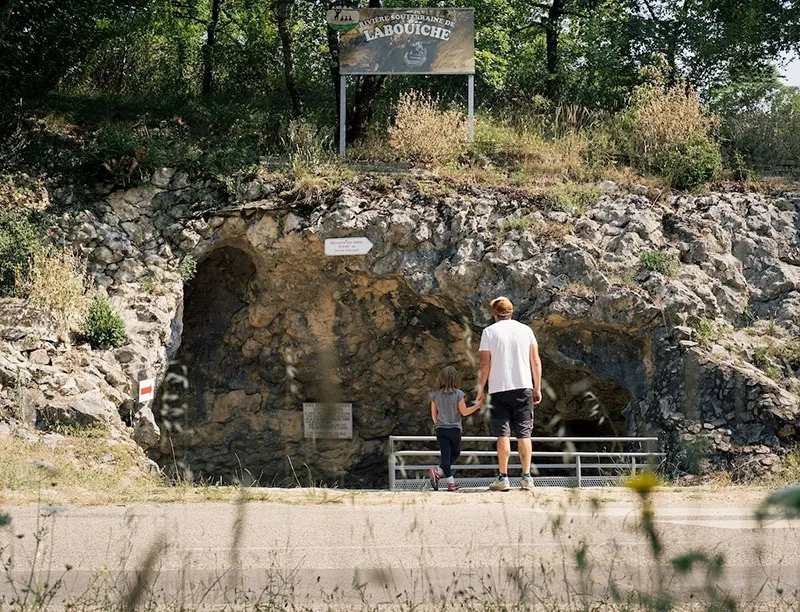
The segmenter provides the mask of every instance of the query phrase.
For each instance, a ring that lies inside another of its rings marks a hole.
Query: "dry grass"
[[[513,170],[512,181],[520,186],[525,185],[532,181],[553,178],[559,182],[588,174],[585,156],[591,144],[588,134],[582,130],[560,130],[558,136],[547,136],[540,128],[528,126],[516,126],[487,117],[479,116],[476,120],[476,132],[473,150],[479,161],[484,158],[493,164]]]
[[[388,143],[401,159],[426,163],[446,164],[455,160],[467,150],[467,127],[463,114],[454,110],[442,110],[439,106],[438,101],[423,93],[413,90],[401,95],[396,106],[394,124],[388,130]]]
[[[61,333],[66,332],[73,324],[77,323],[87,306],[90,282],[86,275],[86,263],[67,248],[60,250],[46,250],[35,253],[27,278],[20,282],[17,291],[20,295],[27,295],[32,304],[49,312]]]
[[[658,155],[678,145],[684,145],[698,139],[707,138],[712,130],[719,122],[719,117],[710,114],[700,101],[699,93],[681,82],[669,88],[664,88],[658,85],[649,84],[638,87],[635,92],[629,109],[623,114],[621,127],[626,134],[620,139],[627,141],[629,146],[629,154],[633,160],[642,160],[644,166],[649,167]]]
[[[541,220],[532,215],[524,215],[522,216],[505,219],[498,224],[498,237],[502,240],[507,232],[515,230],[521,231],[529,234],[539,241],[560,241],[566,236],[572,233],[573,227],[572,223],[560,223],[552,221]]]
[[[71,506],[86,506],[141,502],[166,503],[199,503],[213,501],[233,501],[242,495],[243,489],[237,486],[208,483],[168,483],[148,465],[139,449],[129,442],[118,442],[105,436],[97,437],[75,430],[63,440],[51,443],[27,441],[14,437],[0,436],[0,504],[15,505],[42,503]],[[353,501],[359,494],[355,492],[318,487],[300,487],[293,489],[244,488],[249,501],[268,501],[285,504],[318,505],[341,504]]]
[[[50,443],[27,441],[14,437],[2,437],[0,447],[0,501],[7,503],[24,503],[33,500],[41,488],[50,503],[78,503],[82,500],[91,499],[93,503],[113,503],[130,499],[140,498],[143,491],[152,491],[161,484],[160,479],[149,471],[139,450],[131,442],[123,443],[109,439],[84,436],[66,436],[64,440]],[[43,471],[37,461],[51,467]]]

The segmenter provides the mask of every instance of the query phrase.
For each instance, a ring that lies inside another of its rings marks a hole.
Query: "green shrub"
[[[646,269],[660,273],[667,277],[673,277],[677,274],[679,262],[675,255],[661,250],[653,250],[645,252],[641,256],[641,260],[642,264]]]
[[[184,283],[188,282],[195,277],[197,270],[197,263],[195,259],[191,254],[187,254],[182,259],[179,265],[179,272]]]
[[[718,340],[722,337],[723,329],[714,321],[703,317],[696,320],[692,326],[695,331],[697,340],[700,345],[706,349],[708,349]]]
[[[40,252],[42,248],[36,230],[27,217],[16,212],[0,210],[0,297],[14,295],[27,280],[31,263],[35,255]]]
[[[126,341],[127,337],[123,319],[114,309],[106,297],[101,295],[96,295],[89,307],[81,331],[82,335],[89,341],[93,348],[100,348],[119,347]]]
[[[590,208],[597,204],[602,194],[602,192],[598,186],[591,184],[567,183],[557,187],[550,193],[556,207],[561,210],[566,212],[571,211],[582,215]]]
[[[731,149],[741,157],[741,161],[734,158],[733,170],[737,165],[746,167],[752,164],[758,169],[768,171],[800,165],[800,91],[791,87],[780,87],[774,91],[769,93],[756,104],[750,104],[743,107],[740,103],[730,104],[722,128]]]
[[[681,440],[677,455],[678,463],[677,467],[680,472],[696,475],[701,474],[702,460],[709,456],[713,448],[711,441],[706,438],[699,437],[694,440]]]
[[[626,157],[640,171],[657,173],[667,178],[673,187],[684,188],[694,187],[713,177],[722,164],[719,146],[711,137],[712,130],[719,122],[719,118],[709,113],[700,100],[697,91],[687,88],[686,83],[679,83],[667,89],[661,85],[645,84],[635,89],[629,108],[618,117],[615,128],[616,136]]]
[[[694,188],[712,179],[720,169],[722,164],[721,154],[719,145],[707,137],[698,137],[688,143],[679,145],[660,154],[655,159],[654,168],[657,172],[666,178],[671,186],[680,189],[689,189]]]

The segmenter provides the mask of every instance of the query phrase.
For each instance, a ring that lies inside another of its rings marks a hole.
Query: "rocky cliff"
[[[64,342],[47,331],[42,316],[15,299],[0,303],[0,405],[29,425],[27,429],[11,418],[0,432],[43,430],[54,421],[83,425],[100,420],[131,437],[162,467],[186,466],[195,477],[231,479],[246,476],[263,484],[284,483],[302,465],[303,479],[350,485],[385,485],[387,435],[430,433],[426,395],[440,367],[452,363],[463,374],[465,390],[474,388],[479,330],[490,322],[487,300],[502,293],[513,300],[519,320],[531,325],[539,338],[544,367],[545,399],[537,411],[537,434],[658,434],[676,467],[698,447],[709,455],[700,469],[726,468],[742,479],[779,469],[785,454],[796,451],[800,421],[800,194],[719,193],[658,197],[641,186],[623,188],[604,182],[601,200],[587,211],[560,210],[550,199],[512,190],[454,186],[426,177],[361,177],[335,189],[303,194],[269,178],[241,184],[235,198],[223,197],[212,187],[165,168],[147,185],[108,194],[93,209],[65,215],[50,239],[73,245],[86,256],[96,283],[125,317],[130,341],[120,349],[103,351]],[[353,403],[353,440],[305,439],[302,402],[341,401]],[[365,236],[376,246],[365,256],[329,257],[323,252],[325,238]],[[160,396],[153,409],[134,402],[139,378],[156,378]],[[189,254],[198,262],[196,277],[183,285],[178,263]],[[487,434],[485,420],[472,416],[465,432]]]

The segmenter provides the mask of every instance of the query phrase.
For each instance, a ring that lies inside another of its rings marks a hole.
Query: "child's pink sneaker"
[[[438,491],[439,485],[439,476],[437,468],[431,468],[428,473],[430,478],[431,486],[434,491]]]
[[[458,490],[461,488],[454,482],[448,482],[447,485],[447,491],[449,492],[453,492]]]

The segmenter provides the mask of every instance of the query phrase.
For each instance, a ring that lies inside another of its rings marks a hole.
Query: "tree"
[[[800,0],[754,0],[747,2],[736,0],[630,0],[630,9],[632,20],[631,51],[644,64],[655,54],[662,54],[667,60],[669,83],[684,79],[700,90],[707,91],[721,85],[761,73],[783,52],[792,49],[800,39]]]
[[[205,31],[205,41],[202,47],[202,81],[201,90],[204,95],[210,94],[214,88],[214,70],[217,42],[219,34],[219,30],[223,25],[220,21],[223,7],[222,6],[224,0],[210,0],[210,6],[205,10],[204,2],[189,0],[172,0],[172,6],[175,17],[202,25]]]
[[[284,72],[284,79],[290,97],[292,108],[292,114],[296,117],[301,116],[303,111],[301,99],[297,84],[294,67],[294,60],[292,46],[292,40],[289,21],[290,8],[294,4],[294,0],[273,0],[273,12],[274,12],[281,44]]]
[[[6,99],[22,96],[38,95],[49,90],[74,66],[79,66],[86,51],[102,43],[104,32],[102,24],[106,22],[130,20],[147,5],[147,0],[122,0],[115,2],[100,0],[28,0],[21,2],[14,0],[0,0],[0,92],[0,96]]]
[[[531,10],[530,23],[522,27],[519,31],[535,27],[541,28],[545,32],[546,48],[546,62],[547,78],[544,89],[545,96],[552,101],[557,101],[560,97],[561,84],[559,59],[559,44],[565,20],[570,17],[577,18],[586,18],[591,10],[596,9],[601,2],[600,0],[551,0],[550,4],[538,2],[530,3]]]

